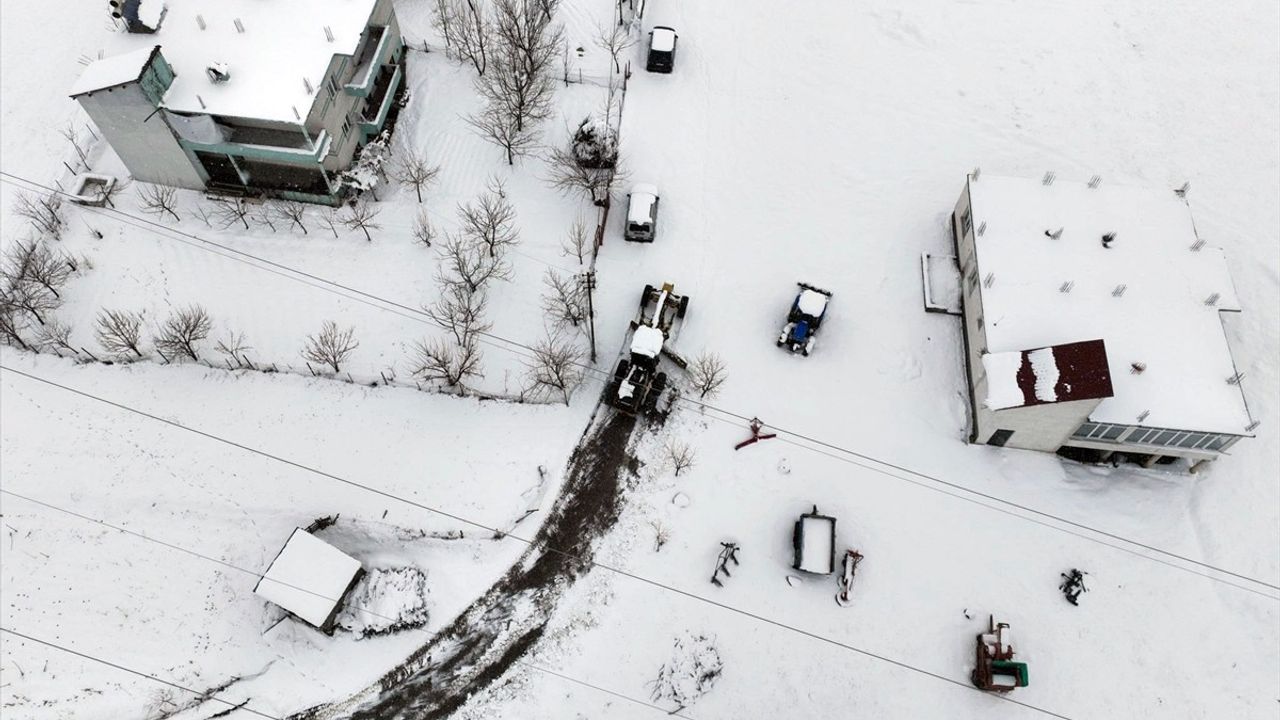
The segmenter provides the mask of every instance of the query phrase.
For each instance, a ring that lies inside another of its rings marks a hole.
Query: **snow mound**
[[[361,638],[395,633],[424,626],[429,618],[427,603],[428,588],[426,573],[417,567],[372,569],[352,592],[337,618],[337,625]]]
[[[660,668],[658,676],[653,683],[653,699],[658,700],[667,700],[677,703],[680,708],[688,706],[712,689],[722,672],[723,664],[713,637],[687,633],[675,639],[671,660]]]

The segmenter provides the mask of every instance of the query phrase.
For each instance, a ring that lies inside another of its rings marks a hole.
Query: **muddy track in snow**
[[[318,706],[292,716],[291,720],[437,720],[448,717],[470,697],[504,674],[541,636],[562,592],[591,566],[592,543],[612,526],[618,517],[623,473],[629,472],[635,418],[606,411],[589,428],[569,459],[562,491],[531,545],[497,583],[410,657],[371,686],[347,701]]]

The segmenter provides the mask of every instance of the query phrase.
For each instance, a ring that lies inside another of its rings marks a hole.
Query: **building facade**
[[[320,0],[316,2],[241,0],[172,0],[154,34],[127,36],[125,42],[146,42],[134,50],[95,61],[88,66],[72,92],[137,181],[238,194],[262,195],[333,204],[341,193],[340,173],[350,167],[358,148],[383,130],[403,80],[404,48],[391,0]]]
[[[1149,465],[1163,458],[1187,458],[1195,467],[1224,453],[1256,427],[1248,410],[1220,314],[1240,311],[1222,253],[1197,238],[1185,196],[1175,192],[1089,183],[994,177],[977,173],[970,175],[950,217],[960,275],[966,368],[971,406],[971,442],[1044,451],[1059,451],[1103,461],[1118,452]]]

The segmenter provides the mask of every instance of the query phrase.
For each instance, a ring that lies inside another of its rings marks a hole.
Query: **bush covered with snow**
[[[337,626],[353,633],[360,638],[394,633],[424,626],[428,619],[427,596],[428,590],[426,573],[415,567],[371,569],[349,595],[336,621]]]
[[[581,167],[594,169],[614,168],[618,159],[618,138],[615,130],[611,128],[604,117],[585,117],[574,132],[572,143],[572,155]]]
[[[653,682],[653,700],[669,700],[676,703],[679,708],[687,707],[712,688],[722,672],[723,664],[716,646],[714,637],[686,633],[675,640],[671,660],[660,668],[657,678]]]

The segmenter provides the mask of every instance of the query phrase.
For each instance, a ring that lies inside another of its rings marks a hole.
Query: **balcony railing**
[[[368,35],[354,60],[354,73],[351,80],[345,87],[347,94],[357,96],[368,96],[376,77],[378,69],[384,59],[385,52],[389,34],[385,26],[369,26]]]
[[[368,135],[378,132],[385,122],[402,77],[401,68],[397,65],[388,65],[381,68],[368,98],[359,123],[360,129]]]

